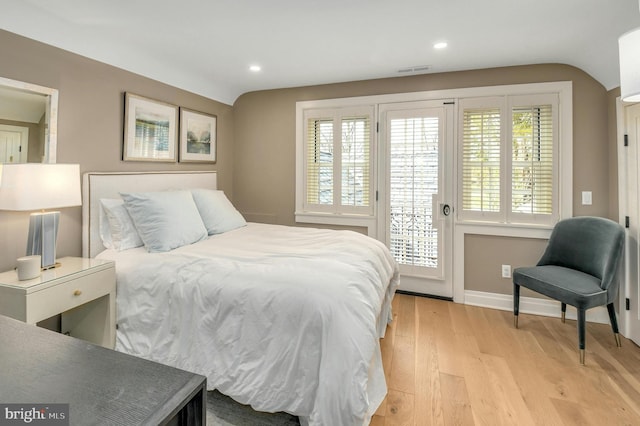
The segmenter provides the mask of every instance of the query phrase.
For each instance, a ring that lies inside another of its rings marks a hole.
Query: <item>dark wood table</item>
[[[159,425],[163,424],[192,425],[206,425],[206,377],[104,348],[93,344],[18,321],[4,316],[0,316],[0,403],[25,403],[68,404],[70,425]]]

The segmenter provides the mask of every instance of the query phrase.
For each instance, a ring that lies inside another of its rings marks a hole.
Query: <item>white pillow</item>
[[[136,193],[121,193],[126,208],[131,217],[148,252],[162,252],[167,251],[202,240],[207,238],[207,231],[199,214],[191,193],[184,191],[171,191]]]
[[[114,248],[112,240],[111,231],[106,212],[103,203],[102,205],[103,200],[101,198],[101,206],[99,210],[99,226],[100,236],[104,247],[108,249]]]
[[[124,201],[120,199],[101,199],[102,208],[107,218],[111,243],[111,247],[104,246],[121,251],[142,246],[143,243],[131,218],[124,205]],[[103,242],[106,240],[103,237]]]
[[[223,191],[202,189],[195,189],[191,191],[196,205],[209,235],[223,233],[246,225],[247,224],[244,218],[235,208],[225,195]]]

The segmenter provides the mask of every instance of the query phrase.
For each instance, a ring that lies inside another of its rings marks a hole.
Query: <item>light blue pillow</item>
[[[191,194],[188,190],[175,191],[150,192],[142,193],[121,193],[126,208],[148,252],[165,252],[186,245],[194,243],[207,238],[207,232]]]
[[[108,226],[108,235],[103,235],[103,244],[108,248],[112,248],[120,251],[132,248],[141,247],[143,243],[131,218],[126,208],[122,199],[101,199],[102,211],[106,217],[106,221]],[[104,231],[101,227],[101,236]],[[110,242],[110,247],[106,244]]]
[[[243,216],[239,213],[225,195],[223,191],[202,189],[195,189],[191,191],[196,205],[209,235],[218,234],[226,232],[247,225],[246,221]]]

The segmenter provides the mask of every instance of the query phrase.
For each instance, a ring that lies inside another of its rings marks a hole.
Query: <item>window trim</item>
[[[359,106],[335,108],[308,108],[303,111],[302,134],[303,140],[302,144],[303,178],[305,182],[302,185],[302,211],[313,213],[322,213],[334,215],[347,215],[367,217],[373,217],[375,201],[375,180],[374,167],[376,159],[375,154],[376,137],[375,132],[375,108],[371,105],[359,105]],[[343,186],[342,177],[343,172],[341,151],[336,151],[337,147],[341,146],[342,140],[337,138],[342,132],[342,126],[338,125],[345,119],[354,117],[367,117],[369,121],[369,142],[368,163],[369,177],[367,198],[369,203],[365,206],[344,205],[341,203]],[[334,122],[333,131],[334,137],[332,142],[334,146],[334,153],[332,165],[333,185],[332,196],[334,201],[330,204],[309,203],[307,186],[308,148],[306,137],[309,133],[307,127],[310,120],[322,120],[330,119]]]
[[[485,223],[493,225],[542,226],[553,226],[561,216],[559,194],[563,180],[559,175],[559,171],[562,167],[560,156],[561,143],[559,114],[560,104],[559,94],[555,92],[541,93],[529,94],[508,94],[497,96],[464,98],[459,100],[458,117],[458,136],[457,147],[458,151],[457,196],[456,203],[458,207],[456,217],[458,223]],[[547,215],[515,212],[512,208],[513,196],[513,158],[512,154],[513,124],[512,120],[514,108],[521,106],[532,106],[539,104],[549,104],[553,107],[551,116],[554,133],[552,142],[553,158],[552,180],[554,184],[551,201],[552,205],[552,213]],[[489,110],[500,109],[500,171],[499,184],[500,194],[499,199],[500,207],[498,211],[475,211],[462,209],[464,194],[464,174],[462,153],[464,148],[464,112],[471,110]]]
[[[308,223],[347,226],[366,226],[369,231],[369,235],[374,235],[375,219],[377,212],[376,193],[377,161],[377,134],[376,130],[377,114],[377,106],[364,98],[349,98],[296,102],[296,109],[296,184],[295,207],[295,221],[299,223]],[[362,208],[346,206],[342,207],[333,205],[329,206],[314,205],[310,206],[306,204],[306,118],[308,118],[308,112],[323,110],[332,111],[340,115],[344,113],[349,114],[364,111],[371,114],[371,144],[369,148],[370,178],[369,186],[370,196],[370,206]]]

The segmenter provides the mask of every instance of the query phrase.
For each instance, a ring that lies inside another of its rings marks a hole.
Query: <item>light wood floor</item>
[[[568,320],[564,325],[560,319],[520,314],[519,329],[514,329],[512,312],[468,306],[432,299],[397,294],[394,301],[394,319],[382,341],[382,353],[389,394],[371,421],[371,426],[417,425],[640,425],[640,349],[629,340],[622,338],[622,348],[617,348],[609,325],[587,323],[586,366],[580,366],[575,321]]]

